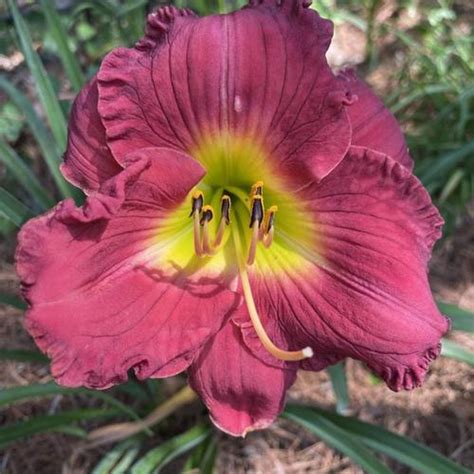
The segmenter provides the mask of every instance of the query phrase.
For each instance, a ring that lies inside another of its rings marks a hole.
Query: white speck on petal
[[[240,100],[240,96],[236,96],[234,100],[234,109],[237,113],[241,112],[243,108],[241,98]]]

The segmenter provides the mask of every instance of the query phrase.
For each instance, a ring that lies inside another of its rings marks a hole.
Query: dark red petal
[[[105,130],[100,118],[97,108],[98,104],[97,78],[95,76],[82,90],[75,100],[72,109],[69,124],[67,149],[64,157],[65,161],[61,168],[62,173],[70,182],[88,192],[99,190],[102,183],[119,173],[123,169],[114,159],[106,143]]]
[[[278,260],[279,272],[273,277],[260,274],[257,265],[251,277],[256,302],[264,324],[274,341],[284,348],[296,349],[311,345],[316,356],[302,363],[303,368],[318,369],[345,356],[363,360],[386,381],[393,390],[414,388],[422,383],[430,361],[438,355],[440,338],[448,329],[448,321],[439,312],[432,297],[427,277],[427,265],[434,242],[439,238],[442,219],[419,181],[405,168],[387,156],[354,146],[339,166],[318,185],[303,191],[300,196],[319,225],[319,245],[317,249],[304,248],[307,261],[307,268],[295,268],[294,263],[283,256]],[[255,349],[255,340],[246,335],[250,347]],[[240,321],[240,325],[248,332],[248,322]],[[295,244],[295,252],[302,251]]]
[[[324,57],[332,34],[332,24],[320,18],[315,11],[304,8],[304,2],[292,0],[283,2],[274,1],[254,2],[255,5],[229,15],[211,16],[200,19],[177,9],[160,10],[149,17],[146,37],[133,49],[116,49],[105,58],[99,73],[99,109],[107,131],[108,143],[120,163],[131,150],[152,145],[172,147],[193,154],[204,141],[219,133],[249,138],[262,146],[270,159],[275,160],[283,174],[294,174],[294,168],[306,166],[318,180],[335,167],[347,151],[350,140],[350,127],[344,106],[352,101],[346,93],[346,86],[334,77]]]
[[[70,386],[84,385],[95,388],[105,388],[125,380],[129,369],[133,368],[139,378],[168,376],[184,370],[190,363],[195,351],[222,326],[230,310],[237,304],[235,294],[225,288],[220,278],[210,277],[203,268],[190,272],[177,268],[170,272],[156,267],[156,233],[164,216],[183,201],[194,184],[202,178],[203,170],[198,163],[179,153],[162,149],[146,149],[131,157],[125,171],[102,185],[101,192],[88,197],[84,208],[75,208],[71,201],[61,202],[55,210],[26,224],[20,233],[17,254],[17,269],[22,282],[24,294],[30,305],[25,325],[41,349],[53,359],[52,372],[58,382]]]
[[[369,148],[388,155],[411,171],[414,165],[412,160],[403,134],[397,121],[391,112],[386,108],[381,100],[377,97],[366,83],[359,79],[354,70],[348,69],[341,72],[338,77],[358,99],[354,104],[346,109],[352,125],[352,145]]]
[[[234,436],[244,436],[251,431],[268,427],[275,419],[283,409],[286,391],[294,382],[296,375],[296,370],[284,370],[268,366],[252,355],[244,345],[239,329],[233,324],[229,322],[223,328],[201,351],[199,355],[188,370],[190,384],[198,393],[208,408],[213,422],[222,430]]]

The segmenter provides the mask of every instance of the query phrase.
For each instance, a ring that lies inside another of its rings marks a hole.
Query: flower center
[[[266,249],[270,248],[272,244],[274,235],[275,215],[278,209],[275,204],[265,211],[263,192],[263,181],[258,181],[252,186],[249,197],[250,207],[249,218],[249,227],[251,235],[247,255],[244,262],[244,252],[238,228],[235,228],[232,237],[235,247],[242,290],[249,314],[256,333],[265,349],[276,358],[287,361],[297,361],[313,356],[313,350],[309,347],[296,351],[286,351],[279,348],[273,343],[264,328],[256,308],[248,275],[247,268],[255,263],[257,245],[261,242]],[[193,236],[195,255],[201,258],[214,256],[221,248],[226,228],[231,222],[231,196],[224,191],[220,199],[220,218],[215,238],[211,239],[209,231],[209,224],[213,221],[215,213],[212,205],[204,205],[204,194],[199,190],[193,191],[190,216],[193,220]]]
[[[196,189],[191,192],[186,202],[159,222],[158,232],[151,243],[149,252],[164,272],[186,273],[190,276],[197,270],[205,268],[209,277],[228,278],[229,285],[234,285],[236,274],[240,280],[240,285],[252,323],[264,347],[278,359],[295,361],[313,356],[310,347],[297,351],[285,351],[275,346],[266,333],[256,309],[248,273],[250,268],[253,277],[262,279],[284,277],[288,272],[303,271],[308,263],[308,257],[319,244],[319,230],[313,219],[307,219],[310,214],[307,206],[290,188],[285,178],[279,173],[269,156],[254,138],[240,138],[221,134],[201,143],[197,150],[190,150],[190,154],[201,163],[206,170],[206,175]]]

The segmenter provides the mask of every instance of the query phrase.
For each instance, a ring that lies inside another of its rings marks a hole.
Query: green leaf
[[[438,179],[442,178],[460,163],[461,161],[469,156],[474,154],[474,141],[471,141],[456,150],[438,157],[436,160],[432,160],[430,167],[420,176],[421,181],[427,186],[431,186],[435,185]]]
[[[218,445],[216,436],[211,436],[206,439],[194,449],[191,455],[183,468],[183,474],[190,471],[197,472],[200,474],[213,474],[215,462],[217,454],[217,449]]]
[[[40,119],[27,97],[15,87],[4,77],[0,75],[0,89],[4,91],[18,108],[24,115],[31,131],[41,149],[42,155],[55,182],[63,197],[72,197],[75,192],[71,186],[67,183],[59,171],[60,153],[50,133]]]
[[[416,90],[408,96],[401,99],[398,98],[397,102],[390,106],[390,110],[395,114],[399,113],[403,109],[410,105],[414,102],[427,96],[441,94],[454,91],[454,87],[450,85],[442,84],[433,84],[428,86],[423,87],[419,90]],[[390,98],[387,102],[391,102]]]
[[[182,454],[192,449],[203,441],[209,436],[211,431],[209,425],[197,425],[184,433],[169,440],[163,443],[159,446],[147,452],[145,456],[132,466],[131,474],[154,474],[173,460]]]
[[[446,357],[454,359],[468,364],[474,366],[474,353],[466,349],[460,345],[455,342],[445,338],[442,341],[442,349],[441,354]]]
[[[17,33],[20,41],[20,45],[29,69],[35,80],[39,98],[43,106],[54,136],[61,152],[66,149],[67,131],[65,118],[51,82],[43,65],[38,55],[34,49],[32,39],[26,23],[22,17],[17,4],[16,0],[6,0],[11,12]]]
[[[18,227],[20,227],[29,219],[34,216],[33,212],[16,198],[2,187],[0,187],[0,216],[2,216],[9,220]]]
[[[0,390],[0,406],[18,402],[33,398],[60,394],[69,395],[84,395],[101,400],[123,413],[136,420],[140,419],[139,415],[132,409],[107,393],[100,391],[90,390],[82,388],[70,388],[62,387],[53,382],[45,384],[33,384],[25,386],[16,387]]]
[[[346,413],[349,407],[350,402],[344,361],[337,364],[329,367],[327,370],[329,374],[336,399],[336,408],[337,412],[342,414]]]
[[[10,293],[5,293],[0,291],[0,304],[2,304],[14,307],[21,310],[26,310],[27,306],[25,302],[15,295],[9,294]]]
[[[16,105],[11,102],[6,102],[0,108],[0,138],[10,143],[15,142],[19,139],[24,123],[24,118],[21,113],[16,106]]]
[[[308,408],[300,406],[292,405],[287,407],[282,416],[299,424],[304,427],[324,441],[329,445],[349,457],[363,469],[367,474],[386,474],[392,472],[382,462],[378,460],[372,452],[368,450],[360,440],[355,439],[342,428],[323,416],[319,413]]]
[[[76,392],[72,389],[61,387],[54,383],[47,383],[45,384],[34,384],[9,388],[0,390],[0,407],[6,405],[34,398],[60,394],[72,394]]]
[[[107,17],[113,17],[117,14],[117,10],[116,6],[111,2],[107,0],[82,0],[74,9],[72,13],[72,17],[77,17],[81,13],[87,10],[94,10],[98,12],[98,13]]]
[[[54,205],[54,201],[45,188],[44,188],[30,169],[18,155],[13,148],[8,145],[7,143],[0,139],[0,162],[4,163],[4,164],[7,169],[23,188],[34,200],[41,208],[42,210],[46,210]]]
[[[369,447],[387,455],[401,463],[407,465],[415,470],[423,473],[438,474],[469,474],[467,470],[435,451],[406,437],[391,432],[379,426],[360,421],[355,418],[342,416],[332,412],[313,407],[307,407],[291,405],[286,410],[298,410],[299,415],[304,417],[312,413],[315,413],[335,424],[342,429],[355,438],[361,441]]]
[[[447,181],[442,190],[439,197],[439,203],[445,203],[461,184],[467,172],[463,169],[457,169],[451,176]]]
[[[89,420],[95,420],[99,418],[106,418],[118,415],[117,410],[111,409],[83,409],[81,410],[70,411],[59,413],[61,414],[39,416],[23,422],[18,422],[14,424],[5,425],[0,428],[0,449],[4,448],[13,442],[38,433],[67,430],[71,435],[70,425],[71,423]]]
[[[92,474],[125,474],[135,459],[140,447],[139,444],[136,440],[126,440],[116,446],[105,455],[92,471]]]
[[[7,350],[9,349],[0,349],[0,360],[10,360],[20,362],[36,362],[45,364],[51,362],[48,358],[39,352],[19,349]]]
[[[68,42],[67,35],[60,18],[55,8],[54,2],[51,0],[40,0],[41,6],[49,27],[50,32],[58,49],[59,54],[66,73],[71,83],[73,89],[77,92],[81,89],[84,84],[84,78],[78,61],[69,47]]]
[[[15,229],[16,227],[10,220],[5,218],[1,213],[0,216],[0,238],[7,236],[12,233]]]
[[[452,319],[452,329],[454,330],[470,332],[474,332],[474,313],[466,310],[462,309],[455,305],[442,302],[437,302],[438,307],[441,312]]]

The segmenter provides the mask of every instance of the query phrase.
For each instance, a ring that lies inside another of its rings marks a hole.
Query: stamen
[[[260,230],[259,227],[259,223],[260,222],[256,221],[253,223],[252,230],[252,234],[249,248],[248,252],[247,263],[249,265],[253,265],[254,261],[255,262],[257,246],[259,239]]]
[[[266,350],[276,358],[285,361],[299,361],[311,357],[315,354],[310,346],[306,347],[298,351],[286,351],[279,348],[272,342],[265,330],[258,314],[253,297],[247,271],[244,265],[240,265],[240,277],[245,300],[253,326],[262,344]]]
[[[264,218],[264,214],[263,197],[260,195],[254,195],[252,199],[252,204],[250,220],[250,226],[249,226],[252,230],[252,234],[249,248],[248,253],[247,264],[252,265],[255,261],[257,246],[260,236],[260,228]],[[258,186],[258,182],[254,187]]]
[[[250,194],[250,199],[252,199],[256,196],[263,196],[263,188],[264,184],[263,181],[258,181],[252,186]]]
[[[213,206],[207,205],[202,207],[202,215],[200,221],[201,226],[203,226],[206,222],[210,222],[213,219],[214,215],[214,211],[212,207]]]
[[[273,242],[274,230],[274,223],[275,215],[278,210],[278,206],[272,206],[266,211],[264,223],[264,232],[261,237],[263,245],[267,248],[269,248]]]
[[[192,196],[192,209],[190,214],[189,217],[192,217],[195,213],[197,210],[199,215],[203,207],[204,203],[204,198],[203,193],[199,190],[195,190]]]
[[[230,196],[226,195],[223,195],[221,199],[221,219],[225,220],[226,225],[230,225],[230,217],[231,201]]]
[[[226,226],[230,225],[230,218],[231,200],[228,195],[223,195],[221,199],[221,218],[216,238],[213,244],[213,248],[219,247],[223,239]]]
[[[200,214],[202,210],[204,201],[203,193],[199,190],[196,190],[192,196],[192,208],[191,212],[190,217],[193,217],[194,246],[195,254],[199,257],[203,257],[203,250],[201,241],[200,230]]]
[[[216,249],[212,247],[210,243],[209,230],[209,222],[213,219],[214,213],[212,206],[207,205],[202,208],[202,215],[200,223],[202,227],[202,245],[203,253],[209,256],[215,255]]]
[[[255,195],[252,199],[252,205],[251,210],[250,223],[249,228],[253,228],[255,222],[258,222],[258,227],[260,227],[262,223],[264,218],[264,214],[263,197],[259,195]]]

